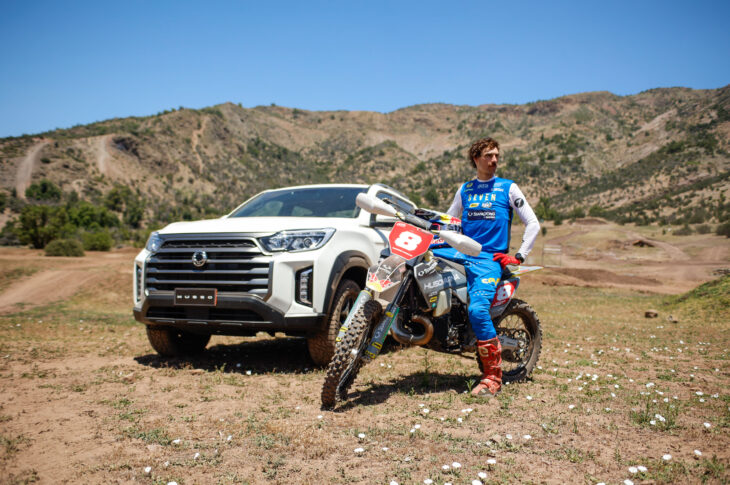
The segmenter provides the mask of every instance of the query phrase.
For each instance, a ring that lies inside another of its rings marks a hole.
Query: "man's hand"
[[[520,265],[522,261],[516,257],[511,256],[507,254],[501,253],[495,253],[493,257],[493,261],[498,261],[503,269],[508,265]]]

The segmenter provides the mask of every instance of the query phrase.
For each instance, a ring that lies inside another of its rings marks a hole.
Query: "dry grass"
[[[304,341],[292,339],[214,337],[207,352],[195,359],[161,359],[150,351],[141,325],[134,323],[127,308],[84,308],[83,298],[0,317],[0,481],[7,483],[41,482],[236,483],[424,483],[471,483],[483,471],[482,483],[569,482],[620,482],[628,478],[656,483],[727,483],[730,478],[730,397],[728,393],[730,316],[726,310],[701,317],[689,305],[663,306],[664,297],[628,290],[545,285],[527,276],[520,293],[539,312],[545,333],[544,351],[533,381],[507,386],[496,401],[476,400],[463,392],[477,371],[474,360],[413,348],[390,351],[363,369],[349,400],[332,413],[319,410],[319,393],[324,373],[307,361]],[[659,319],[644,319],[648,307],[659,308]],[[647,469],[632,476],[629,467],[642,465]],[[670,310],[678,323],[665,320]]]

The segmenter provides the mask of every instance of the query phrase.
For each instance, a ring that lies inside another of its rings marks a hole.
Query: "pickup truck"
[[[249,199],[229,214],[218,219],[173,223],[151,234],[145,247],[134,259],[133,312],[136,320],[146,325],[148,339],[155,351],[164,356],[185,356],[203,351],[213,335],[252,336],[259,332],[306,337],[310,356],[316,365],[326,365],[333,355],[336,336],[365,281],[367,269],[378,260],[395,220],[361,211],[355,204],[356,195],[362,192],[388,199],[402,210],[411,210],[416,206],[398,191],[381,184],[369,185],[329,184],[291,187],[264,191]]]

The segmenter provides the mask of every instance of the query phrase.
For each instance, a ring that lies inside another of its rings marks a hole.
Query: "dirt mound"
[[[603,225],[607,224],[607,220],[592,217],[589,217],[585,218],[579,218],[575,220],[575,223],[579,224],[588,225]]]
[[[588,283],[592,283],[599,286],[604,284],[613,285],[617,284],[622,285],[645,285],[656,286],[661,285],[661,281],[651,278],[629,275],[620,275],[606,270],[598,269],[576,268],[551,268],[552,272],[571,277]]]

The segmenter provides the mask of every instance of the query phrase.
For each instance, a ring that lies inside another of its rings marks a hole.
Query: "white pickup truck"
[[[367,269],[379,259],[395,219],[362,212],[355,204],[357,193],[364,192],[380,198],[386,197],[402,208],[410,211],[415,205],[399,192],[384,185],[337,185],[300,186],[265,191],[248,200],[229,214],[218,219],[175,223],[151,234],[146,246],[134,259],[134,318],[146,325],[149,342],[160,355],[181,356],[203,351],[212,334],[250,336],[260,331],[306,337],[311,358],[318,365],[326,365],[333,354],[336,335],[359,291],[364,286]]]

